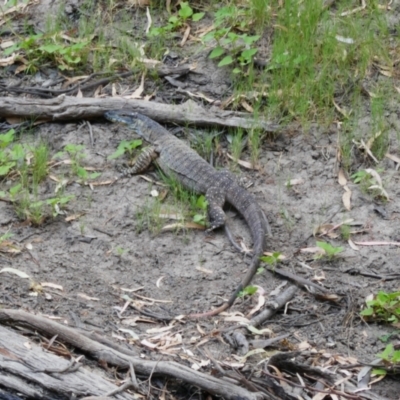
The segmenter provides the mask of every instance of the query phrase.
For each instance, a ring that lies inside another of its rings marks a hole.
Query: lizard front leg
[[[158,157],[158,153],[156,151],[154,147],[150,146],[143,149],[136,159],[131,167],[117,166],[117,170],[124,176],[133,175],[145,171],[154,160]]]

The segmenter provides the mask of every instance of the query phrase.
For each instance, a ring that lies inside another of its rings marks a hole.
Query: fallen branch
[[[80,334],[77,330],[57,323],[40,316],[37,316],[21,310],[10,310],[4,309],[0,311],[0,323],[9,323],[27,326],[44,334],[50,337],[57,335],[57,339],[67,343],[97,359],[112,365],[127,369],[133,368],[140,374],[148,376],[168,376],[180,381],[184,381],[190,384],[198,387],[212,394],[228,399],[259,400],[266,397],[260,393],[253,393],[239,386],[232,383],[191,369],[175,362],[145,360],[133,355],[131,351],[122,349],[117,351],[87,337]],[[2,347],[6,339],[4,334],[0,334],[0,348]],[[10,358],[0,353],[0,360],[4,360]],[[8,331],[8,335],[15,341],[18,336],[15,334],[11,336]],[[26,349],[23,360],[28,355],[30,350]],[[11,348],[8,352],[12,353],[15,351]],[[38,376],[42,376],[39,372]]]
[[[207,110],[191,100],[179,105],[171,105],[141,100],[125,99],[120,97],[100,98],[79,98],[62,95],[52,99],[34,99],[7,97],[0,98],[0,117],[17,117],[46,122],[67,121],[82,119],[90,119],[102,117],[105,111],[126,108],[145,115],[157,121],[164,123],[173,123],[182,125],[211,126],[227,127],[249,129],[257,128],[269,132],[275,132],[279,129],[279,125],[260,118],[253,118],[252,114],[230,111],[223,111],[214,107]]]

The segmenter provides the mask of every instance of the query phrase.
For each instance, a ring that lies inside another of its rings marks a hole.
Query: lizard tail
[[[229,299],[229,300],[217,308],[203,313],[190,314],[186,316],[187,318],[194,319],[204,318],[214,316],[228,309],[232,306],[240,292],[249,285],[257,271],[260,263],[260,258],[263,254],[265,249],[265,237],[268,231],[267,223],[263,212],[257,203],[253,195],[235,184],[235,187],[229,188],[231,190],[227,190],[226,200],[236,208],[241,213],[250,229],[253,241],[253,249],[254,247],[253,257],[249,268],[244,278]]]

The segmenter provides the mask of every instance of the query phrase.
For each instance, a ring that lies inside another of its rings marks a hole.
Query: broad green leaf
[[[359,313],[363,316],[370,316],[374,314],[374,312],[373,308],[367,308],[363,310]]]
[[[261,38],[259,37],[261,36],[257,35],[252,36],[242,35],[242,38],[244,42],[248,45],[250,45],[254,43],[255,42]]]
[[[195,22],[200,20],[204,17],[205,13],[203,12],[199,12],[201,13],[194,13],[192,16],[192,20]]]
[[[384,360],[389,361],[390,357],[390,356],[394,351],[394,347],[392,343],[388,344],[382,353],[378,354],[377,353],[377,358],[378,357]]]
[[[88,176],[88,172],[82,167],[78,167],[76,173],[77,171],[77,175],[81,178],[82,178],[86,179]]]
[[[387,371],[383,369],[373,369],[372,372],[373,375],[386,375],[387,373]]]
[[[8,174],[10,170],[15,164],[15,163],[11,162],[13,163],[8,163],[5,165],[0,166],[0,176],[4,176]]]
[[[258,49],[256,49],[252,48],[254,49],[247,49],[245,50],[241,53],[242,57],[248,60],[249,60],[257,53]]]
[[[1,134],[0,137],[0,147],[3,148],[5,147],[14,140],[15,129],[12,129],[10,130],[4,134]]]
[[[232,62],[233,64],[233,60],[232,56],[228,55],[229,56],[224,57],[220,62],[218,65],[218,67],[220,67],[231,64]]]
[[[194,214],[193,220],[194,222],[199,223],[204,222],[205,218],[205,216],[200,214],[196,214],[195,216]]]
[[[101,175],[101,173],[99,172],[95,172],[90,174],[89,175],[89,179],[95,179]]]
[[[109,160],[114,159],[119,157],[123,155],[125,152],[125,148],[117,148],[117,150],[106,158]]]
[[[190,7],[188,2],[181,2],[180,7],[181,5],[181,7],[178,13],[180,17],[181,17],[185,20],[190,17],[192,16],[193,12],[192,8]]]
[[[57,51],[61,53],[60,50],[61,50],[65,47],[57,44],[46,44],[48,45],[43,45],[39,47],[39,51],[40,50],[47,53],[51,54]]]
[[[217,47],[213,49],[209,56],[210,59],[216,58],[220,56],[225,53],[225,50],[221,47]]]
[[[21,188],[21,184],[18,184],[14,186],[9,190],[11,196],[15,196],[16,194],[20,192]]]
[[[199,196],[196,202],[196,206],[201,209],[205,210],[207,208],[208,204],[208,203],[204,195],[200,195],[202,196]]]
[[[238,296],[241,297],[243,297],[247,295],[252,295],[257,292],[257,287],[253,286],[248,286],[242,290],[239,294]]]

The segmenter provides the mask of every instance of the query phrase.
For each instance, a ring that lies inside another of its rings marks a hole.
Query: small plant
[[[27,72],[35,72],[44,64],[56,64],[60,70],[69,70],[76,69],[76,67],[85,64],[90,50],[89,45],[89,41],[85,40],[80,41],[71,44],[57,34],[51,33],[43,34],[32,35],[23,39],[18,43],[6,49],[3,53],[6,56],[16,52],[24,54],[24,57],[27,61],[23,69]]]
[[[359,172],[354,173],[351,177],[356,184],[360,184],[361,189],[365,192],[369,192],[372,193],[373,197],[380,197],[386,200],[390,200],[388,194],[383,187],[383,183],[381,178],[378,172],[382,172],[381,170],[377,171],[371,168],[366,169],[358,171]]]
[[[71,164],[72,172],[81,179],[85,181],[88,179],[94,179],[101,175],[97,172],[89,174],[86,170],[82,165],[82,161],[87,157],[84,151],[85,147],[82,145],[68,144],[64,147],[64,151],[59,152],[54,155],[53,158],[59,158],[64,157],[67,153],[71,160]]]
[[[394,324],[399,322],[400,318],[400,292],[395,292],[389,293],[381,291],[373,298],[366,301],[367,307],[361,311],[361,315],[364,319],[369,320],[375,320],[381,322],[393,323]]]
[[[128,252],[126,251],[128,250],[121,247],[122,246],[117,246],[115,249],[116,254],[118,257],[122,257],[124,253]]]
[[[352,232],[351,231],[351,227],[349,225],[345,224],[344,224],[340,226],[340,230],[341,236],[343,240],[348,241],[350,238]]]
[[[248,35],[242,31],[247,31],[249,20],[245,10],[240,9],[235,6],[226,6],[220,8],[215,14],[215,19],[214,23],[215,29],[204,36],[203,40],[204,44],[213,40],[217,42],[217,46],[209,53],[209,59],[218,58],[224,56],[217,66],[221,67],[235,63],[240,67],[233,68],[233,73],[237,74],[242,72],[243,67],[251,63],[258,49],[252,46],[260,39],[260,35]],[[234,32],[236,26],[239,32]]]
[[[0,236],[0,245],[5,241],[11,237],[13,236],[13,234],[9,232],[7,232],[1,235]]]
[[[371,176],[366,170],[361,170],[350,176],[355,184],[361,184],[365,182],[367,182],[367,186],[369,186],[371,182],[370,181],[372,177]]]
[[[373,369],[372,373],[376,375],[386,375],[388,371],[395,372],[399,373],[400,367],[400,350],[395,350],[393,344],[389,343],[386,347],[383,352],[377,355],[377,357],[381,358],[384,363],[387,367],[387,369],[379,368]]]
[[[196,208],[200,210],[201,211],[200,213],[196,213],[193,217],[193,222],[200,224],[205,226],[207,222],[207,211],[208,203],[204,195],[202,195],[197,198],[196,204]]]
[[[316,255],[316,259],[323,258],[321,257],[326,257],[330,260],[331,260],[338,254],[344,251],[344,247],[336,247],[326,242],[318,241],[316,243],[317,247],[321,248],[324,252],[324,254],[320,254]]]
[[[260,260],[268,264],[273,267],[274,267],[279,263],[281,255],[283,255],[279,252],[275,252],[271,254],[273,255],[263,256],[259,259],[262,259]],[[258,272],[259,273],[264,271],[264,269],[260,268]]]
[[[16,148],[9,146],[14,141],[14,137],[15,131],[12,129],[4,134],[0,134],[0,177],[8,175],[11,169],[16,166],[17,162],[21,157],[21,145]],[[24,155],[22,155],[22,158],[24,158]]]
[[[256,293],[257,291],[257,287],[253,286],[248,286],[241,291],[240,291],[237,297],[244,297],[248,295],[250,296]]]
[[[179,4],[180,8],[177,15],[174,15],[169,18],[167,25],[161,27],[157,27],[151,28],[150,33],[149,31],[149,36],[157,36],[172,32],[177,30],[183,27],[187,22],[190,19],[195,22],[200,20],[204,17],[205,13],[204,12],[198,13],[194,13],[193,9],[190,7],[189,2],[182,2]]]
[[[47,168],[47,164],[49,157],[49,152],[48,147],[44,144],[40,144],[40,145],[31,149],[33,156],[32,173],[33,183],[38,184],[44,180],[47,176],[48,172]]]
[[[127,153],[131,158],[133,155],[135,150],[142,145],[142,140],[138,139],[139,140],[125,141],[121,141],[117,148],[117,149],[114,153],[107,157],[110,160],[118,158]]]
[[[234,161],[237,162],[239,159],[243,150],[244,145],[243,136],[243,132],[240,128],[237,133],[233,135],[232,141],[231,144],[231,150]]]

